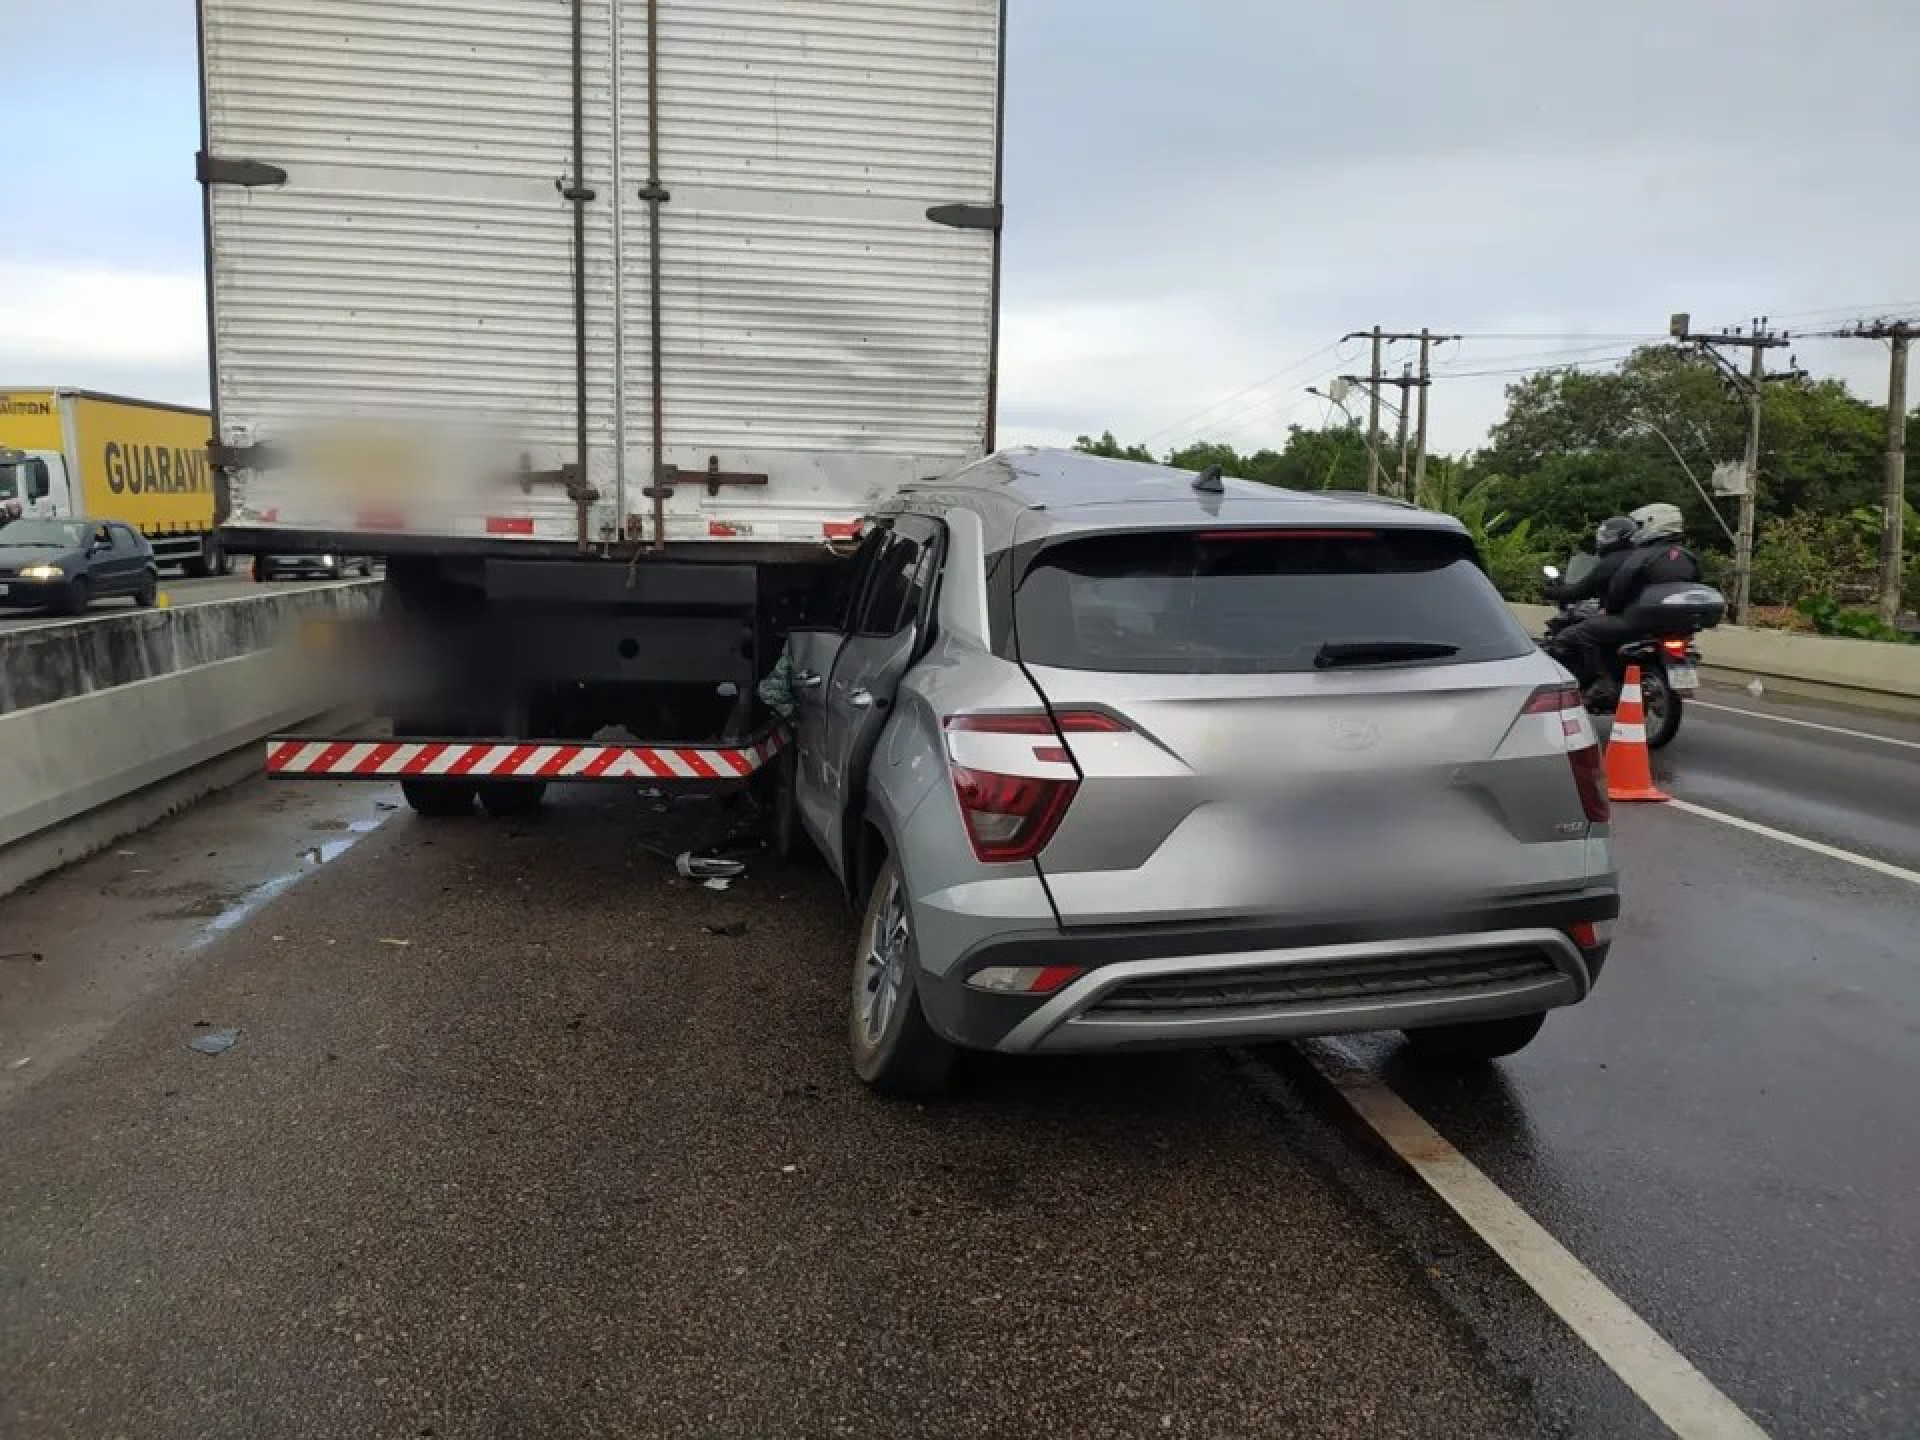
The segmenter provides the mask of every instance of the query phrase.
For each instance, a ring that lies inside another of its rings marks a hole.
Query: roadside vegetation
[[[1458,456],[1430,456],[1419,504],[1458,516],[1472,533],[1501,592],[1512,599],[1537,599],[1541,564],[1563,562],[1602,518],[1657,500],[1680,505],[1710,581],[1724,580],[1733,547],[1681,462],[1706,486],[1715,461],[1742,453],[1745,413],[1708,360],[1681,347],[1650,344],[1612,370],[1545,369],[1508,386],[1506,411],[1481,450]],[[1752,586],[1756,623],[1868,638],[1914,639],[1873,614],[1883,466],[1884,411],[1828,378],[1770,386],[1763,415],[1758,523]],[[1363,426],[1345,424],[1319,428],[1291,427],[1285,445],[1243,453],[1219,441],[1198,441],[1158,455],[1105,434],[1078,439],[1082,451],[1197,469],[1215,463],[1243,478],[1299,489],[1365,489],[1369,464]],[[1904,608],[1920,608],[1920,516],[1907,505]],[[1399,462],[1388,435],[1380,458],[1389,491]],[[1915,492],[1920,456],[1909,446],[1909,493]],[[1738,501],[1720,497],[1719,512],[1731,526]]]

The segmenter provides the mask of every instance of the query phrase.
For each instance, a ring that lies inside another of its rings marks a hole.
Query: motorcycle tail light
[[[1688,640],[1680,638],[1668,638],[1660,641],[1660,647],[1665,654],[1674,658],[1685,658],[1689,652],[1690,644]]]

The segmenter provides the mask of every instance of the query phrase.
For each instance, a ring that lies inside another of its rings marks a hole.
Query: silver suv
[[[1016,449],[901,491],[870,518],[828,625],[794,630],[789,645],[799,711],[793,797],[803,824],[864,913],[851,974],[851,1052],[860,1077],[887,1092],[924,1093],[944,1083],[957,1047],[1024,1053],[1177,1046],[1393,1028],[1432,1058],[1478,1060],[1515,1052],[1539,1031],[1545,1010],[1584,999],[1603,965],[1618,900],[1597,740],[1576,690],[1511,617],[1454,519],[1366,496],[1303,492],[1067,452]]]

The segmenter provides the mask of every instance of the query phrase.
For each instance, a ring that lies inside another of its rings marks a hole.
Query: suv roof
[[[1346,491],[1299,491],[1236,478],[1223,478],[1220,490],[1195,490],[1196,472],[1142,462],[1111,459],[1068,450],[1026,447],[997,452],[950,475],[902,486],[899,507],[908,510],[957,504],[979,512],[998,535],[989,538],[1005,544],[1017,523],[1022,541],[1077,531],[1210,525],[1355,525],[1463,529],[1454,518],[1389,498]]]

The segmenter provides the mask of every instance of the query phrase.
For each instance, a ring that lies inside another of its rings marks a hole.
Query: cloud
[[[9,296],[4,328],[0,328],[0,372],[10,384],[67,384],[136,394],[145,398],[203,405],[207,398],[204,292],[200,273],[21,263],[0,259],[0,293]]]

